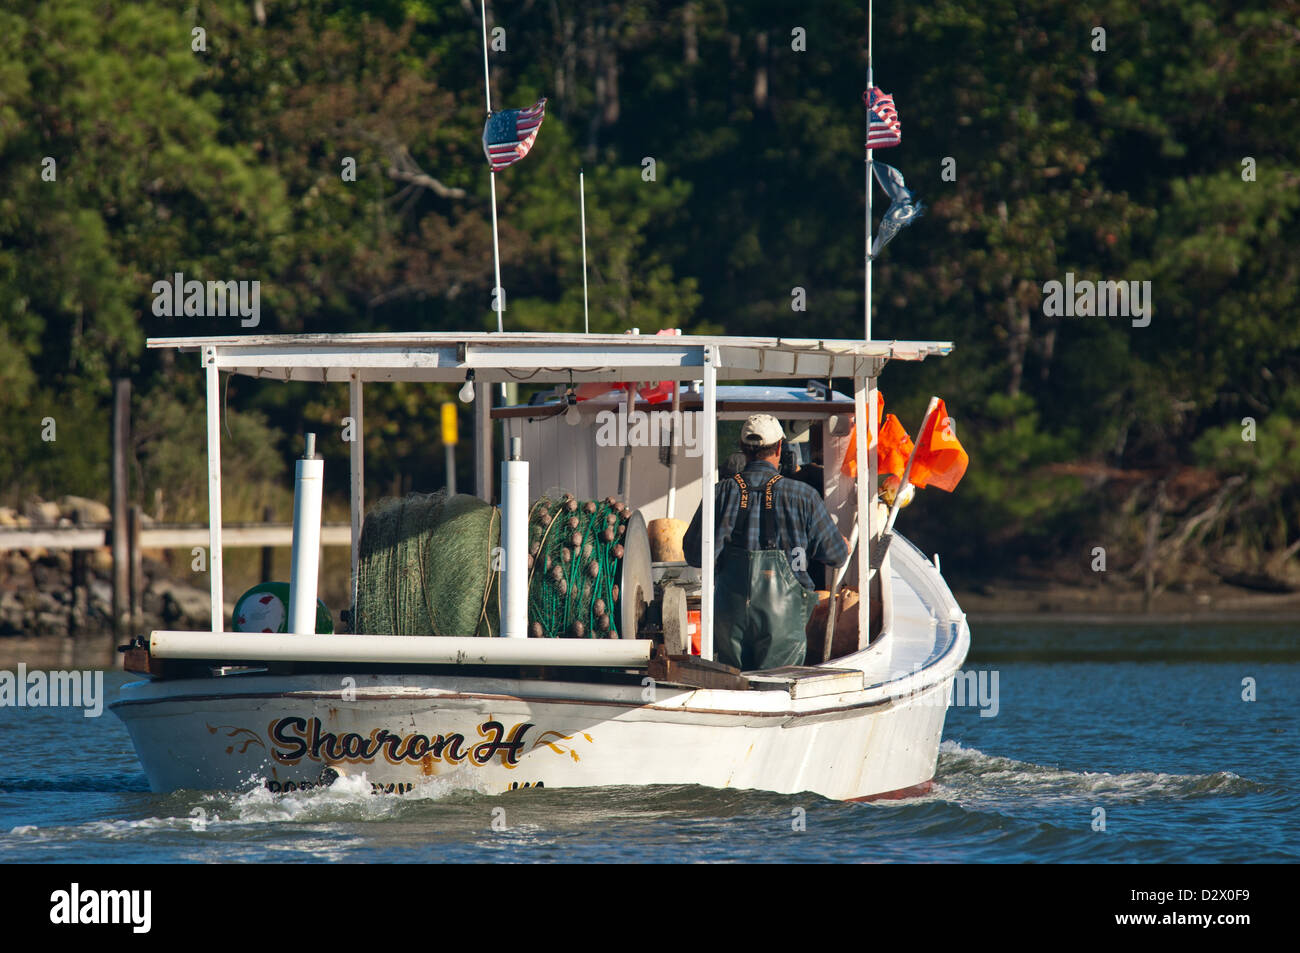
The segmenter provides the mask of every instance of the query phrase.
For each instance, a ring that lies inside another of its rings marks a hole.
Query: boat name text
[[[462,733],[426,735],[417,732],[398,734],[383,728],[373,730],[367,735],[354,732],[335,733],[324,730],[320,719],[289,716],[272,721],[267,730],[273,746],[272,755],[277,762],[289,765],[298,764],[303,758],[328,763],[371,763],[381,756],[390,764],[421,763],[427,760],[452,764],[467,762],[482,766],[499,757],[502,766],[515,767],[524,751],[525,735],[535,725],[526,722],[517,724],[508,730],[501,722],[490,720],[480,724],[477,730],[482,742],[468,742]]]

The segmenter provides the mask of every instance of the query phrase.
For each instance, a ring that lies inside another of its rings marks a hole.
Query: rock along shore
[[[108,545],[83,551],[85,568],[84,589],[73,601],[74,551],[41,547],[0,551],[0,636],[57,636],[106,634],[112,631],[112,558]],[[208,591],[173,579],[162,552],[146,550],[142,553],[143,585],[141,631],[153,628],[200,629],[207,627],[209,602]],[[81,497],[65,496],[57,502],[32,499],[17,509],[0,506],[0,530],[13,529],[68,527],[76,525],[98,527],[111,523],[111,513],[105,503]]]

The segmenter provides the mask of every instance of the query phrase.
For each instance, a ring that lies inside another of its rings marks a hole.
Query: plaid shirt
[[[796,547],[802,547],[804,567],[811,560],[838,567],[848,559],[848,548],[831,518],[820,495],[810,485],[785,477],[773,487],[773,510],[775,527],[779,537],[779,547],[790,555],[794,575],[805,588],[814,591],[816,587],[806,569],[795,569]],[[759,460],[747,464],[742,474],[750,488],[749,519],[744,538],[744,548],[753,552],[761,549],[759,514],[763,504],[762,487],[778,471],[771,463]],[[718,483],[715,489],[715,559],[721,556],[725,544],[729,541],[739,515],[740,490],[733,478]],[[696,512],[683,539],[683,550],[688,564],[699,567],[701,563],[702,507]]]

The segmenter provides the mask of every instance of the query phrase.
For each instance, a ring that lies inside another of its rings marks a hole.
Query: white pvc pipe
[[[310,458],[314,453],[314,435],[309,435],[307,457],[296,462],[295,493],[289,609],[289,632],[296,634],[314,634],[316,630],[317,600],[323,485],[323,458]]]
[[[204,348],[204,360],[206,367],[206,405],[209,508],[209,557],[211,630],[218,633],[223,629],[224,607],[223,585],[222,508],[220,441],[220,380],[215,348]]]
[[[585,639],[569,638],[508,640],[470,637],[432,637],[334,634],[308,640],[289,635],[256,633],[153,631],[150,640],[150,654],[157,658],[238,661],[283,661],[394,664],[533,665],[562,666],[645,667],[649,660],[651,641],[628,639]]]
[[[527,558],[528,553],[529,463],[519,458],[520,438],[511,438],[511,459],[503,461],[501,467],[502,491],[502,541],[506,550],[500,594],[500,635],[513,639],[526,639],[528,635],[527,603],[528,599],[528,581]]]

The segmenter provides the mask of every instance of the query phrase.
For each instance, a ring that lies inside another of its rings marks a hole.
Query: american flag
[[[892,96],[873,86],[862,95],[868,108],[870,120],[866,145],[866,149],[876,149],[897,146],[901,143],[901,125],[894,104]]]
[[[542,98],[532,106],[524,109],[509,109],[490,114],[485,124],[483,136],[484,150],[493,171],[499,171],[523,159],[532,148],[544,119],[546,98]]]

